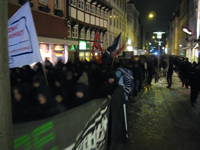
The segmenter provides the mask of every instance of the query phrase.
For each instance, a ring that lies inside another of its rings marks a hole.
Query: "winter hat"
[[[83,84],[88,85],[89,84],[88,79],[86,76],[82,76],[78,79],[77,83],[85,83]]]

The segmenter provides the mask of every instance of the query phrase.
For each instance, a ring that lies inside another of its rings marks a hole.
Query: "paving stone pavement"
[[[200,98],[197,99],[197,104],[195,104],[195,107],[191,107],[189,97],[190,99],[190,89],[187,89],[181,86],[181,83],[177,75],[174,72],[173,76],[172,85],[170,89],[166,88],[167,86],[166,78],[162,77],[156,84],[153,79],[151,87],[146,85],[144,89],[138,95],[138,96],[129,101],[127,108],[128,122],[128,128],[129,138],[126,144],[118,144],[115,150],[200,150]]]

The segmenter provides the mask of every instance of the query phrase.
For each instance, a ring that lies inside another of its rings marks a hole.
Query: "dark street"
[[[190,103],[189,96],[190,89],[187,89],[181,86],[179,79],[175,73],[173,76],[173,83],[170,89],[166,88],[167,84],[165,78],[161,78],[157,84],[153,82],[152,86],[146,86],[144,90],[139,93],[137,97],[130,102],[129,100],[128,113],[129,135],[129,141],[124,145],[120,145],[115,149],[128,150],[200,150],[200,101],[198,98],[195,107],[191,107]]]

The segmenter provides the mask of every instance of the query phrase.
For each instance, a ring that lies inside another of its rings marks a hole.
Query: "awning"
[[[53,44],[58,44],[73,45],[78,45],[78,40],[69,40],[65,39],[67,40],[63,39],[53,38],[43,37],[39,37],[38,35],[38,42],[48,43]]]

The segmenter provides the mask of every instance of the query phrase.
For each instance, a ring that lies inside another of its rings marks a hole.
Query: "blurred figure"
[[[167,74],[167,80],[168,84],[167,88],[170,88],[172,83],[172,79],[173,69],[174,71],[173,66],[171,59],[169,62],[169,66]]]
[[[167,71],[167,64],[166,60],[163,60],[162,64],[161,62],[161,66],[163,69],[163,77],[166,77]]]

